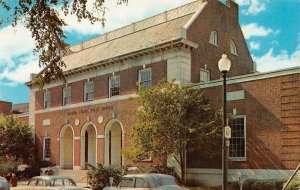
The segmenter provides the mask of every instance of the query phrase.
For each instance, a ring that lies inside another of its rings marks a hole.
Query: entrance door
[[[123,141],[122,137],[123,131],[122,133],[122,128],[119,122],[116,121],[109,126],[107,126],[106,137],[106,164],[111,165],[117,165],[121,166],[122,164],[122,152],[121,154]]]
[[[82,130],[81,151],[81,168],[84,169],[88,169],[88,166],[89,164],[95,166],[96,164],[96,132],[94,126],[90,124],[91,125],[84,126]]]
[[[64,126],[62,130],[61,131],[60,146],[60,150],[61,164],[62,168],[67,169],[73,169],[73,150],[74,152],[73,145],[73,131],[71,127],[69,126]]]

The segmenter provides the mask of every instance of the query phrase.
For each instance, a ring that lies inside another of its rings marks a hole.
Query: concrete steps
[[[87,184],[88,186],[87,175],[88,170],[79,170],[65,169],[61,169],[58,171],[58,175],[64,176],[68,176],[72,178],[77,184]]]

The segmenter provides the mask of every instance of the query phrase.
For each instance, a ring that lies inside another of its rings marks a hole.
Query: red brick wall
[[[12,108],[12,103],[10,102],[0,101],[0,113],[4,113],[2,114],[7,115],[11,114]]]
[[[198,48],[192,50],[192,83],[198,83],[200,79],[199,76],[200,68],[204,69],[206,65],[211,74],[211,81],[220,78],[220,73],[218,69],[218,63],[224,51],[228,56],[232,63],[232,65],[229,76],[235,76],[242,75],[251,73],[253,67],[252,62],[253,62],[248,49],[239,24],[237,20],[237,8],[233,2],[231,8],[216,0],[207,0],[208,4],[201,14],[198,17],[187,32],[188,39],[198,44]],[[209,43],[210,32],[214,30],[218,31],[218,47]],[[238,55],[230,54],[229,43],[230,39],[233,39],[237,48]]]
[[[138,73],[142,66],[140,66],[117,72],[115,72],[115,75],[120,75],[120,95],[127,95],[136,92],[137,88],[136,84],[138,80]],[[94,100],[103,99],[109,97],[109,78],[113,74],[106,74],[98,77],[90,78],[90,81],[94,81]],[[147,65],[147,68],[152,68],[152,85],[157,84],[162,78],[166,78],[167,74],[167,66],[166,61],[161,61]],[[88,80],[81,80],[67,85],[71,86],[71,103],[74,104],[84,102],[84,85]],[[59,86],[47,89],[51,94],[51,108],[55,107],[62,106],[63,91],[64,85]],[[39,90],[35,95],[36,101],[35,109],[39,110],[43,109],[44,100],[43,96],[44,92]]]
[[[299,74],[285,76],[235,84],[228,85],[227,92],[245,90],[245,100],[228,101],[227,112],[231,113],[234,108],[237,110],[237,115],[246,115],[246,125],[247,161],[235,162],[230,162],[230,168],[265,169],[294,169],[300,161],[300,143],[299,139],[300,133],[300,78]],[[210,100],[211,105],[216,108],[220,109],[222,102],[222,89],[220,86],[205,89],[205,94]]]
[[[17,119],[20,121],[28,124],[29,122],[29,116],[28,115],[20,116],[17,115]]]
[[[82,128],[87,121],[87,116],[89,116],[89,121],[95,124],[97,131],[97,135],[104,135],[104,131],[107,124],[112,118],[113,112],[116,113],[116,117],[121,123],[124,128],[125,137],[124,142],[125,147],[128,147],[130,143],[130,132],[133,125],[137,120],[135,112],[139,104],[134,100],[124,100],[105,104],[101,104],[71,109],[39,114],[36,115],[35,127],[36,129],[36,138],[38,154],[39,158],[42,158],[43,143],[43,138],[46,134],[51,137],[51,161],[59,163],[59,141],[56,140],[60,135],[61,128],[65,125],[65,121],[67,120],[69,125],[71,125],[74,130],[74,137],[80,137]],[[98,157],[98,162],[103,164],[104,160],[104,139],[98,139],[97,149]],[[80,140],[74,140],[75,159],[75,165],[80,166]],[[50,119],[52,125],[48,126],[42,126],[43,120]],[[98,123],[98,119],[99,115],[102,115],[104,119],[103,123]],[[80,119],[80,123],[77,127],[75,124],[75,119]],[[77,114],[71,116],[70,112],[76,112]],[[90,110],[100,108],[96,112]],[[108,109],[101,109],[106,107],[113,107]],[[83,109],[87,112],[80,113]],[[126,160],[125,163],[129,163]]]
[[[124,143],[125,148],[129,146],[129,136],[132,125],[136,122],[136,117],[135,112],[138,106],[136,100],[126,100],[90,106],[85,106],[76,108],[36,114],[35,121],[37,152],[38,157],[42,159],[43,149],[43,138],[46,134],[51,137],[51,161],[59,163],[59,141],[56,139],[59,138],[61,129],[67,122],[74,130],[74,137],[81,137],[80,133],[88,117],[91,122],[95,124],[98,135],[104,135],[104,131],[107,124],[112,118],[113,111],[117,116],[117,118],[123,126],[126,135]],[[138,71],[143,68],[140,65],[139,67],[131,68],[127,70],[116,72],[115,75],[120,75],[121,89],[120,88],[121,95],[127,95],[136,92],[137,88],[136,83],[138,80]],[[94,78],[90,78],[90,81],[94,81],[94,92],[95,100],[98,99],[108,98],[108,90],[109,78],[113,74],[106,74],[108,75],[99,76]],[[167,65],[165,60],[157,63],[148,64],[147,67],[152,69],[152,85],[157,84],[162,78],[166,78],[167,74]],[[88,80],[84,80],[69,84],[72,90],[72,104],[83,102],[84,83]],[[61,106],[62,98],[62,92],[63,86],[46,89],[51,92],[51,107]],[[104,161],[104,139],[97,139],[97,152],[98,162],[103,163]],[[80,140],[75,140],[74,143],[74,161],[76,166],[80,166]],[[43,92],[36,92],[36,109],[42,109],[43,101]],[[43,120],[47,119],[50,119],[51,125],[49,126],[43,126]],[[99,125],[98,121],[99,114],[103,116],[104,122]],[[79,126],[75,126],[75,118],[80,120]],[[107,109],[102,109],[106,107]]]

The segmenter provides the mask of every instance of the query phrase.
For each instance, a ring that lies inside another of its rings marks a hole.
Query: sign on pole
[[[231,128],[229,126],[225,126],[225,137],[226,139],[230,139],[231,137]]]

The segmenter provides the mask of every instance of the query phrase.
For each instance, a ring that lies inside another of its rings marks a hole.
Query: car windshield
[[[174,185],[178,185],[175,178],[165,177],[160,177],[162,178],[158,178],[157,181],[158,186]]]

